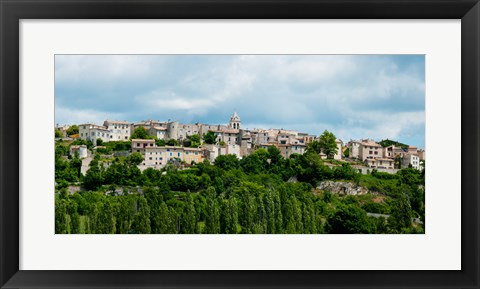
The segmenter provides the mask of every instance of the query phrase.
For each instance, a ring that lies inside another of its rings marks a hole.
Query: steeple
[[[234,112],[230,119],[229,128],[236,129],[240,129],[240,125],[241,121],[240,118],[236,112]]]

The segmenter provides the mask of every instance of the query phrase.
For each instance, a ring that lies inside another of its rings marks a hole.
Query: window
[[[178,152],[178,156],[179,158],[181,153],[179,152]]]
[[[172,156],[172,152],[170,152],[170,156]]]
[[[372,151],[369,151],[369,154],[372,154]]]
[[[152,157],[149,157],[149,160],[152,160]]]
[[[83,137],[83,133],[81,133],[82,138]]]
[[[126,136],[123,138],[126,140],[129,138]]]
[[[378,155],[378,151],[375,151],[374,154],[377,155]]]

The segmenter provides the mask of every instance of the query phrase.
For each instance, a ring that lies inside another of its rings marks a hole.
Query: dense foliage
[[[381,142],[377,142],[383,147],[387,147],[393,145],[395,145],[397,147],[409,147],[409,145],[392,140],[386,139],[384,140],[379,141]]]
[[[240,160],[234,155],[218,156],[213,164],[205,161],[187,169],[181,170],[169,165],[161,170],[149,168],[141,172],[137,166],[144,159],[140,153],[134,153],[126,157],[113,157],[107,158],[96,155],[84,177],[80,173],[78,156],[67,158],[68,148],[65,144],[57,143],[55,156],[57,189],[55,201],[56,210],[55,227],[56,233],[96,233],[213,234],[242,234],[259,233],[263,234],[368,233],[423,233],[423,223],[413,221],[417,218],[424,222],[424,176],[419,170],[405,169],[394,175],[374,171],[368,175],[361,175],[348,164],[330,167],[314,152],[293,155],[287,159],[283,158],[277,148],[260,149]],[[352,182],[369,188],[374,194],[355,196],[337,195],[316,189],[318,182],[326,180],[338,180]],[[84,190],[72,194],[65,185],[79,180]],[[366,213],[381,214],[376,217]]]

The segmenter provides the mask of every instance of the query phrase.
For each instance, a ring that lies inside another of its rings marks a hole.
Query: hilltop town
[[[202,161],[206,159],[213,163],[219,155],[235,155],[240,159],[260,148],[266,149],[270,146],[276,146],[284,158],[288,158],[294,154],[304,154],[309,144],[318,141],[320,136],[292,130],[278,129],[242,129],[240,116],[236,112],[231,116],[227,125],[215,124],[216,125],[198,123],[192,124],[183,124],[176,121],[165,122],[150,120],[133,123],[124,121],[106,120],[102,125],[90,123],[78,124],[78,133],[69,136],[67,132],[70,126],[66,125],[62,126],[57,125],[56,129],[61,133],[61,139],[78,139],[89,141],[93,144],[92,151],[101,150],[105,148],[102,144],[115,141],[131,143],[130,149],[122,154],[136,152],[141,153],[144,159],[138,167],[142,170],[149,168],[160,169],[169,163],[176,162],[184,164],[188,166]],[[318,152],[322,159],[330,158],[339,162],[348,162],[364,174],[372,169],[390,173],[394,173],[402,168],[410,167],[420,170],[425,159],[425,150],[412,146],[408,146],[391,141],[383,142],[384,146],[371,139],[350,140],[346,143],[339,139],[335,138],[336,149],[334,154],[330,157],[322,151]],[[77,153],[81,159],[88,159],[82,172],[86,172],[91,154],[86,145],[72,145],[70,149],[70,155]],[[138,128],[146,134],[141,138],[135,138],[135,132]]]
[[[150,120],[133,123],[107,120],[101,125],[91,123],[55,127],[55,179],[56,233],[134,233],[265,234],[358,233],[424,233],[424,169],[425,151],[393,140],[374,141],[370,139],[350,140],[345,144],[332,133],[326,130],[318,136],[292,130],[278,129],[243,129],[239,115],[234,112],[227,125],[183,124],[176,121],[163,122]]]

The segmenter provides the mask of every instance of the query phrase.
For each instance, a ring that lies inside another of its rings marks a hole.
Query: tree
[[[132,166],[137,166],[141,163],[143,162],[144,158],[141,153],[137,152],[130,154],[126,159],[127,163]]]
[[[264,172],[265,172],[269,164],[268,165],[269,154],[267,150],[263,149],[258,149],[251,154],[245,157],[241,160],[241,165],[244,170],[246,173],[257,174]]]
[[[350,154],[350,150],[348,147],[344,150],[343,154],[345,158],[349,158]]]
[[[103,146],[104,143],[102,139],[101,138],[97,138],[99,139],[96,139],[96,146]]]
[[[153,138],[153,137],[149,135],[147,131],[143,126],[138,126],[134,131],[131,136],[131,139],[149,139]]]
[[[155,144],[158,146],[164,146],[166,145],[166,141],[162,139],[155,139]]]
[[[80,177],[82,164],[82,160],[79,157],[78,151],[75,151],[74,157],[72,159],[69,164],[69,167],[76,172],[76,177]]]
[[[197,220],[196,215],[195,204],[192,195],[188,190],[185,197],[185,208],[183,212],[182,221],[182,232],[186,234],[193,234],[197,232]]]
[[[63,136],[62,132],[57,128],[55,128],[55,138],[62,138]]]
[[[201,142],[200,137],[198,134],[194,134],[187,137],[187,139],[183,141],[183,146],[186,147],[193,147],[197,148],[200,146]]]
[[[205,233],[210,234],[216,234],[220,233],[220,216],[219,207],[216,198],[216,193],[214,187],[209,187],[206,192],[207,193],[206,208],[205,232]]]
[[[103,183],[104,179],[102,170],[101,170],[98,162],[99,161],[95,159],[91,161],[89,170],[87,172],[84,179],[84,183],[83,183],[86,189],[91,190],[95,190],[99,188]]]
[[[238,211],[237,202],[235,197],[230,197],[229,199],[225,201],[223,208],[224,212],[223,211],[225,222],[225,233],[230,234],[235,234],[237,233],[238,221]]]
[[[150,209],[148,205],[147,201],[143,196],[138,198],[137,205],[137,211],[135,217],[135,219],[132,225],[132,229],[133,229],[135,233],[142,234],[148,234],[151,232],[150,221]]]
[[[203,138],[206,144],[216,144],[216,137],[214,132],[212,131],[208,131],[207,133],[203,135]]]
[[[372,227],[367,217],[366,212],[359,207],[355,204],[349,204],[347,205],[342,205],[338,206],[334,214],[330,215],[327,219],[327,232],[334,234],[358,234],[371,233]]]
[[[334,155],[337,153],[338,149],[336,141],[336,138],[334,134],[326,130],[325,130],[319,139],[319,145],[322,152],[326,154],[328,159],[333,159]]]
[[[178,144],[177,140],[173,139],[169,139],[166,143],[166,145],[171,146],[178,146]]]
[[[216,166],[225,170],[229,170],[238,168],[240,163],[236,155],[230,154],[228,155],[221,155],[216,158],[214,162],[215,166]]]
[[[65,200],[57,197],[55,199],[55,233],[58,234],[66,234],[67,232],[67,208]]]
[[[69,127],[66,132],[68,136],[74,135],[79,133],[79,127],[77,125],[73,125]]]
[[[396,199],[391,206],[391,215],[388,221],[388,225],[396,232],[400,232],[404,229],[410,228],[412,223],[412,211],[411,204],[406,191],[401,191],[398,195]]]

